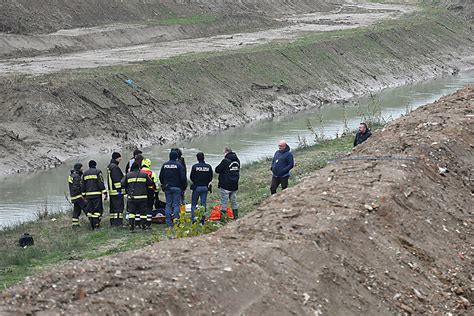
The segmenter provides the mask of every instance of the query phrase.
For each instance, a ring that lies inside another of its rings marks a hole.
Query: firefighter
[[[140,166],[135,162],[131,165],[131,170],[121,181],[122,186],[126,191],[128,200],[128,204],[127,204],[129,216],[130,230],[134,231],[136,226],[146,229],[146,220],[141,221],[142,218],[146,219],[147,205],[148,196],[147,193],[147,188],[154,185],[152,181],[145,172],[140,171]]]
[[[118,166],[122,159],[121,154],[117,152],[112,153],[112,158],[107,168],[107,183],[110,201],[110,225],[112,226],[119,227],[123,225],[123,221],[124,201],[122,188],[121,181],[124,175],[122,171],[119,166]]]
[[[90,160],[88,164],[90,169],[84,172],[82,179],[82,193],[85,197],[87,201],[86,211],[90,221],[91,227],[93,230],[99,227],[103,211],[102,195],[104,195],[104,199],[107,200],[107,192],[105,188],[102,172],[96,168],[97,164],[94,160]]]
[[[147,190],[147,196],[148,194],[147,203],[147,211],[146,218],[141,218],[141,221],[146,220],[147,228],[151,228],[153,207],[154,205],[155,195],[157,191],[157,185],[156,187],[157,179],[156,173],[151,170],[151,160],[149,159],[144,159],[142,162],[141,171],[146,173],[152,181],[153,185],[148,187]]]
[[[82,210],[85,214],[86,201],[82,194],[82,184],[83,165],[80,163],[76,163],[70,173],[68,177],[69,190],[70,194],[70,200],[73,204],[72,225],[73,227],[77,227],[80,225],[79,220]]]

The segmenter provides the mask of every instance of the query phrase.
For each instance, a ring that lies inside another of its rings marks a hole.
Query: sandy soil
[[[0,2],[0,59],[37,56],[48,54],[54,55],[82,51],[113,48],[190,38],[207,37],[213,35],[255,31],[284,25],[274,18],[278,17],[311,12],[328,12],[340,7],[342,0],[335,0],[330,2],[317,0],[294,0],[290,2],[278,0],[244,1],[224,0],[196,1],[156,0],[130,0],[126,1],[114,0],[88,0],[72,3],[68,0],[46,0],[34,2],[26,0],[9,0]]]
[[[26,280],[1,294],[0,313],[21,315],[86,314],[127,314],[162,315],[219,314],[276,315],[285,314],[324,315],[472,315],[474,296],[473,288],[474,200],[473,195],[474,85],[433,104],[421,107],[409,115],[394,121],[342,160],[334,162],[296,186],[271,198],[254,212],[213,234],[199,238],[164,241],[140,250],[95,260],[71,262]],[[376,160],[384,156],[392,159]]]
[[[380,21],[399,18],[402,14],[415,11],[414,7],[380,4],[346,4],[331,12],[319,12],[307,14],[289,16],[277,19],[290,25],[278,28],[248,33],[241,33],[183,40],[168,41],[157,43],[122,47],[113,49],[101,49],[57,56],[41,56],[29,58],[10,59],[0,63],[0,75],[22,74],[35,75],[81,68],[91,68],[122,65],[137,62],[162,59],[192,53],[199,53],[240,49],[244,47],[250,47],[276,41],[291,41],[307,33],[341,30],[368,26]],[[128,26],[109,26],[102,29],[95,28],[89,29],[59,31],[49,36],[58,40],[58,35],[73,37],[91,34],[131,30],[140,32],[140,25],[135,28]],[[48,41],[48,37],[42,36],[40,41]]]
[[[5,0],[0,3],[0,32],[11,34],[43,34],[52,33],[59,30],[122,23],[155,23],[167,18],[186,17],[201,15],[226,17],[244,14],[246,18],[257,17],[265,18],[283,14],[292,14],[315,11],[325,12],[333,9],[346,1],[340,0],[325,1],[321,0],[294,0],[290,1],[274,0],[214,0],[200,1],[192,0],[188,1],[174,0],[107,0],[83,0],[79,2],[72,2],[68,0],[45,0],[33,2],[29,0]]]

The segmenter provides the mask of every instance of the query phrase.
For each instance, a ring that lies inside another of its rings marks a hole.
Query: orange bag
[[[209,218],[206,219],[212,221],[220,220],[221,218],[221,206],[219,205],[215,205],[211,210],[211,212]],[[229,208],[226,209],[227,216],[228,218],[233,219],[234,219],[232,210]]]

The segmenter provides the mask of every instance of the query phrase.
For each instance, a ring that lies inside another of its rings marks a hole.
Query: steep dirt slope
[[[31,278],[1,294],[0,313],[73,314],[131,313],[181,315],[221,313],[229,314],[272,315],[296,313],[310,315],[398,315],[402,313],[422,315],[473,315],[473,235],[474,103],[474,85],[433,104],[421,107],[411,114],[393,122],[354,151],[346,160],[333,163],[308,178],[301,184],[271,198],[260,209],[213,234],[201,238],[164,241],[143,249],[112,257],[89,261],[73,262]],[[396,160],[366,160],[367,156],[390,156]]]
[[[154,22],[147,22],[139,24],[118,24],[84,28],[78,28],[58,31],[54,33],[37,35],[25,34],[0,34],[0,60],[12,59],[43,55],[60,55],[72,52],[129,46],[134,45],[166,42],[174,40],[205,37],[214,35],[253,31],[283,25],[279,21],[269,18],[245,15],[236,15],[221,17],[199,17],[195,18],[197,22],[186,22],[186,17],[169,24],[158,22],[154,26]]]
[[[125,1],[119,0],[84,0],[80,1],[58,0],[40,0],[36,1],[22,0],[5,0],[0,2],[0,32],[15,33],[48,33],[63,29],[101,25],[116,23],[134,23],[179,16],[210,15],[232,15],[245,14],[250,16],[271,16],[278,14],[298,13],[312,11],[328,11],[344,1],[336,0],[330,2],[318,0],[273,1],[269,0],[214,0],[200,1],[194,0],[190,1],[168,0],[129,0]]]
[[[394,20],[420,9],[414,6],[372,3],[353,3],[343,5],[330,12],[318,12],[299,14],[288,14],[281,16],[267,17],[244,14],[229,16],[199,16],[168,19],[151,23],[133,24],[119,24],[85,28],[62,30],[48,35],[24,35],[0,34],[0,59],[8,58],[0,63],[0,74],[25,74],[34,75],[80,68],[95,68],[107,66],[120,65],[147,60],[157,60],[178,55],[202,52],[222,51],[264,44],[274,41],[291,41],[310,32],[334,31],[365,27],[384,21]],[[36,58],[25,58],[25,56],[39,56]],[[69,52],[82,52],[77,54],[66,54]],[[218,34],[225,36],[208,36]],[[159,23],[172,23],[168,25]]]

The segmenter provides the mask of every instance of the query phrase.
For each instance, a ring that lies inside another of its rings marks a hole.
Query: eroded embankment
[[[38,36],[10,35],[0,36],[0,60],[3,56],[12,56],[9,60],[0,62],[0,75],[37,75],[76,69],[121,66],[146,60],[158,60],[193,53],[204,53],[240,49],[278,41],[288,42],[311,32],[334,31],[369,26],[382,21],[397,19],[404,14],[418,10],[415,6],[388,5],[378,4],[356,3],[343,5],[332,11],[280,16],[264,21],[248,14],[237,17],[225,17],[199,16],[177,19],[183,23],[189,21],[190,25],[147,26],[138,24],[132,25],[123,24],[83,29],[62,30],[53,34]],[[81,52],[60,55],[47,53],[51,51],[55,53],[73,51]],[[40,56],[24,59],[24,54],[38,55]],[[207,36],[203,35],[227,34],[223,36]],[[248,32],[232,34],[240,30]]]
[[[176,40],[252,31],[280,26],[284,23],[269,18],[241,14],[229,16],[195,16],[129,24],[119,24],[62,30],[49,34],[0,34],[0,57],[2,61],[35,56],[56,56],[74,52],[116,48],[154,43],[161,43]]]
[[[291,44],[268,46],[255,50],[182,57],[160,62],[151,62],[140,65],[64,73],[32,78],[12,77],[1,79],[0,102],[0,172],[4,174],[53,166],[71,157],[87,153],[139,144],[145,145],[164,143],[244,124],[250,121],[303,110],[320,104],[444,74],[454,73],[471,65],[463,58],[470,55],[473,47],[472,32],[465,24],[449,16],[417,13],[401,20],[367,29],[318,34]],[[125,84],[128,79],[134,80],[132,86]]]
[[[213,234],[197,238],[164,241],[140,250],[97,260],[72,262],[27,280],[1,293],[0,313],[76,314],[129,313],[178,315],[219,313],[232,314],[274,314],[343,315],[436,314],[469,315],[473,310],[472,270],[473,250],[473,194],[474,85],[432,104],[422,107],[407,116],[393,122],[355,150],[348,160],[333,163],[308,178],[299,185],[271,198],[258,210]],[[362,156],[391,156],[394,160],[354,160]]]
[[[271,16],[275,14],[286,14],[306,12],[315,10],[328,12],[343,1],[335,0],[330,2],[317,0],[294,0],[290,2],[278,0],[219,0],[197,1],[165,0],[107,0],[83,0],[79,2],[73,2],[66,0],[45,0],[41,1],[17,0],[5,0],[0,3],[0,32],[27,34],[49,33],[62,29],[85,27],[117,23],[133,23],[155,21],[162,19],[198,15],[218,15],[222,16],[245,13],[251,16]]]
[[[50,0],[38,1],[8,0],[0,3],[0,59],[14,58],[43,55],[55,55],[73,52],[112,48],[163,42],[187,38],[203,37],[220,34],[230,34],[238,32],[247,32],[279,26],[286,24],[276,19],[284,15],[297,14],[316,11],[323,12],[334,10],[341,11],[341,4],[345,1],[318,1],[298,0],[289,2],[280,0],[272,1],[185,1],[173,1],[153,0],[149,1],[89,0],[73,3],[69,1],[54,1]]]

